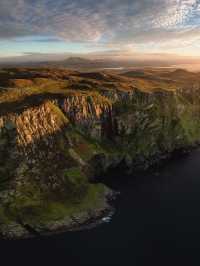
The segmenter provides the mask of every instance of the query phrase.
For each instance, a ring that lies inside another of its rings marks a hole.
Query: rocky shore
[[[38,237],[45,236],[53,234],[57,234],[68,231],[76,231],[89,229],[91,228],[107,222],[111,219],[115,211],[114,206],[114,201],[119,194],[107,188],[104,194],[101,195],[102,199],[101,200],[101,204],[98,208],[85,210],[73,214],[73,216],[67,216],[59,220],[51,221],[44,224],[39,223],[35,226],[31,226],[27,224],[24,224],[20,221],[7,224],[9,225],[1,226],[0,231],[0,239],[9,240],[25,239],[34,237]]]

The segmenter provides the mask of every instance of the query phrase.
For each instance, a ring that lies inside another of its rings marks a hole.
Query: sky
[[[200,57],[200,0],[87,0],[0,0],[0,61],[5,60],[8,58],[14,58],[19,61],[22,58],[31,58],[37,60],[46,58],[55,59],[61,58],[68,55],[111,57],[134,58],[134,56],[155,55],[160,55],[172,57],[175,55],[183,57],[187,56],[193,58]]]

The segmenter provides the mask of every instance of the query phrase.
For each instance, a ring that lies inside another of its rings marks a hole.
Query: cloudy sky
[[[90,0],[0,0],[0,58],[14,57],[18,57],[30,55],[35,56],[41,54],[56,55],[71,54],[112,55],[118,54],[126,56],[133,56],[136,54],[164,54],[186,56],[200,56],[200,0]]]

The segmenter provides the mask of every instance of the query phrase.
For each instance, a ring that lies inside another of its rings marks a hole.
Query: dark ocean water
[[[79,232],[71,232],[53,236],[21,241],[1,242],[0,243],[0,265],[59,265],[73,266],[88,265],[121,265],[119,266],[138,265],[200,265],[200,150],[192,152],[189,156],[174,159],[158,169],[153,169],[147,173],[129,177],[113,173],[109,185],[122,193],[117,202],[116,211],[111,222],[103,224],[95,228]],[[3,258],[7,260],[2,264]]]

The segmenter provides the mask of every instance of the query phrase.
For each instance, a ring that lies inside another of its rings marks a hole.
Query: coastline
[[[101,195],[101,205],[99,208],[89,209],[78,213],[72,216],[71,217],[67,216],[62,219],[55,221],[50,221],[43,226],[39,225],[36,228],[26,224],[14,223],[1,232],[0,237],[1,240],[20,240],[33,238],[38,237],[42,237],[60,234],[62,233],[79,231],[84,230],[88,230],[102,224],[110,221],[115,212],[114,204],[116,200],[120,193],[110,189],[106,186],[104,195]],[[135,174],[143,172],[146,172],[149,168],[165,164],[172,159],[178,155],[183,156],[191,153],[191,152],[199,147],[199,144],[197,144],[192,146],[178,149],[168,154],[158,155],[156,160],[151,159],[144,164],[139,166],[135,168]]]
[[[114,202],[118,195],[118,193],[112,190],[107,188],[105,194],[101,197],[102,199],[101,206],[95,209],[88,209],[73,215],[74,216],[67,216],[62,219],[54,221],[49,221],[48,223],[41,225],[36,226],[38,227],[33,227],[27,224],[17,223],[12,223],[8,225],[3,228],[1,226],[0,240],[20,240],[38,237],[48,236],[63,233],[69,231],[77,231],[90,229],[99,225],[103,223],[107,223],[115,213]]]

